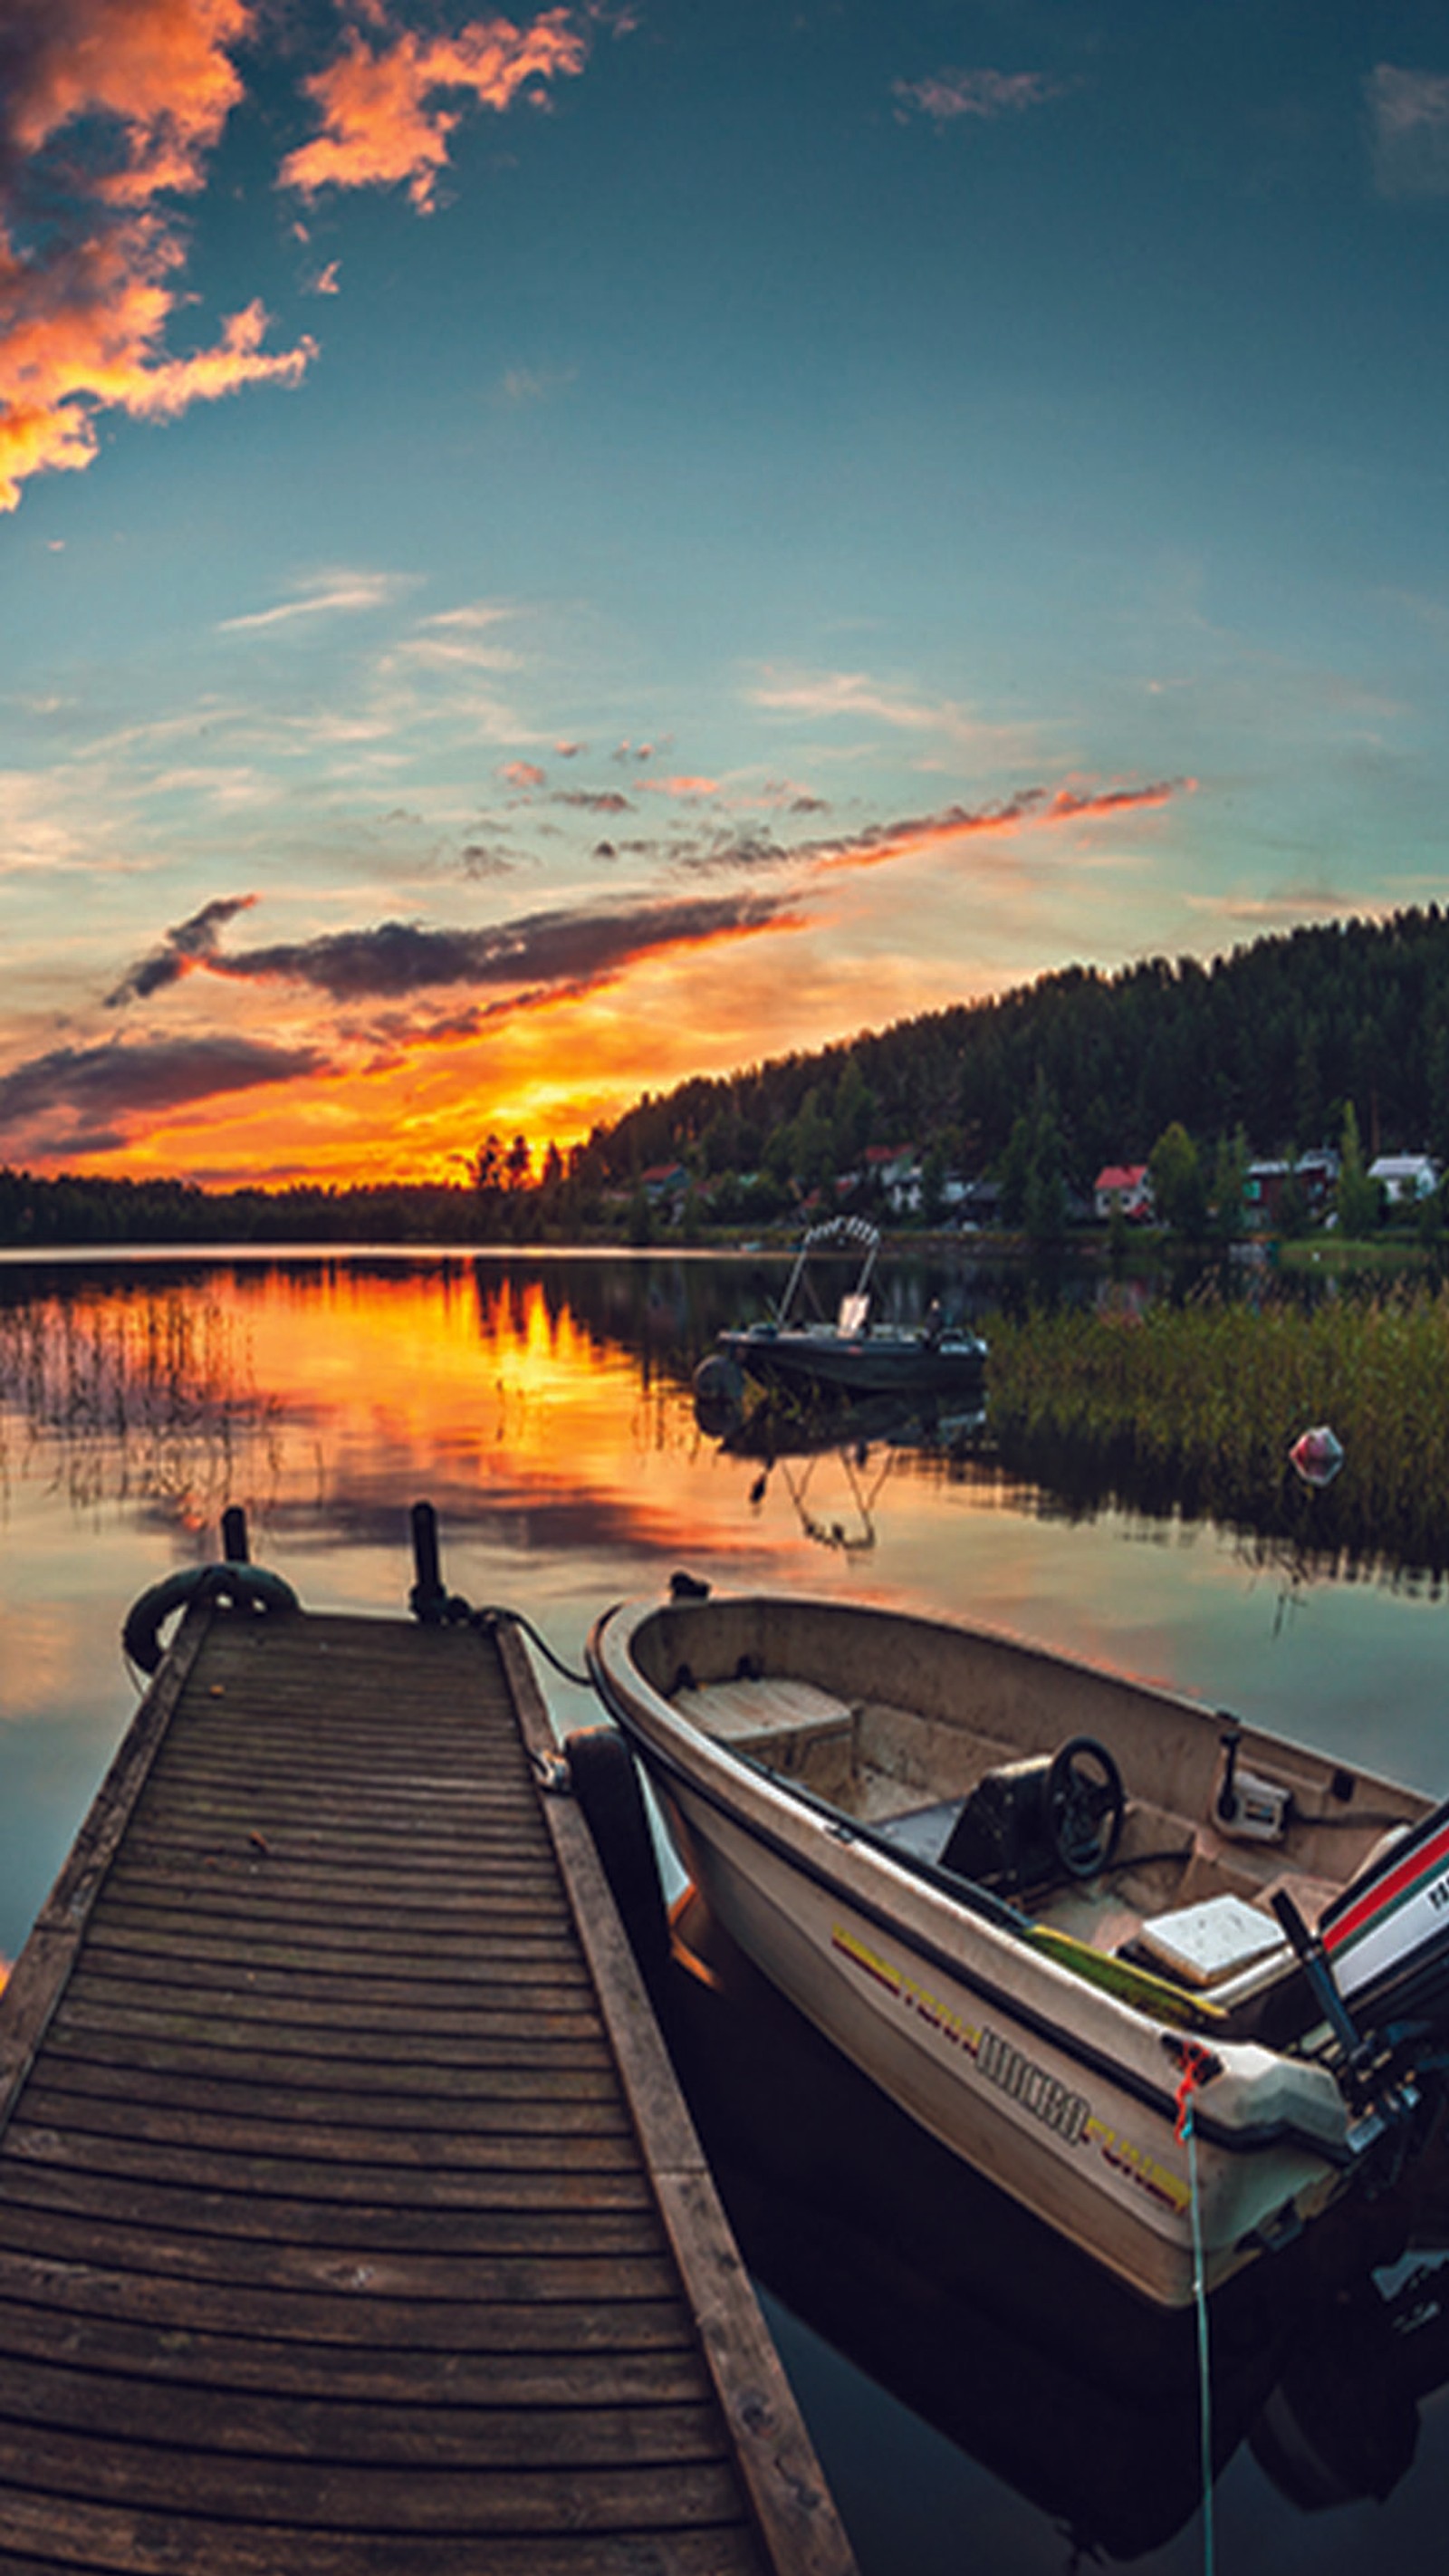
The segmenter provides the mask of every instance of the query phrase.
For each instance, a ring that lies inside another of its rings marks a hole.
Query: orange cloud
[[[255,301],[228,320],[214,347],[180,358],[164,352],[163,337],[180,297],[177,277],[184,255],[175,209],[163,200],[196,189],[242,86],[228,51],[252,31],[247,0],[11,0],[5,35],[5,80],[0,95],[0,512],[16,508],[24,481],[42,470],[82,470],[97,452],[96,414],[112,408],[140,418],[165,419],[251,383],[295,383],[316,353],[310,337],[279,354],[262,351],[267,316]]]
[[[1040,787],[1023,790],[1004,802],[972,810],[956,805],[930,815],[871,827],[848,841],[813,844],[808,854],[820,872],[867,868],[963,838],[986,834],[1011,835],[1024,829],[1095,820],[1166,806],[1178,795],[1195,792],[1196,780],[1184,778],[1137,787],[1114,789],[1061,788],[1051,793]]]
[[[201,186],[206,156],[216,143],[242,88],[229,52],[251,33],[252,12],[247,0],[11,0],[7,10],[4,126],[10,149],[31,160],[61,132],[84,119],[102,120],[106,155],[92,182],[93,193],[115,204],[144,204],[160,190],[189,191]]]
[[[444,103],[457,95],[502,113],[522,91],[539,104],[547,81],[583,71],[588,44],[566,9],[556,7],[522,30],[504,17],[474,21],[455,35],[427,39],[408,29],[388,43],[374,44],[354,27],[341,57],[303,85],[323,116],[323,132],[287,157],[281,181],[311,198],[324,188],[404,185],[418,210],[430,210],[462,108]]]
[[[257,301],[229,319],[214,347],[183,358],[164,355],[161,340],[177,299],[171,280],[182,255],[167,225],[148,216],[134,216],[43,258],[28,261],[0,231],[0,511],[16,508],[24,480],[40,470],[82,470],[97,452],[96,412],[110,407],[139,418],[171,419],[199,400],[213,400],[251,383],[295,384],[316,353],[316,342],[306,335],[291,349],[270,355],[260,347],[268,319]]]

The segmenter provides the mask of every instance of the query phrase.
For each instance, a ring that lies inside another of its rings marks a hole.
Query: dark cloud
[[[745,833],[711,837],[705,845],[677,843],[672,853],[675,863],[691,871],[714,873],[756,873],[780,868],[794,860],[814,855],[814,844],[803,850],[786,848],[766,834]]]
[[[386,922],[365,930],[327,934],[307,942],[279,943],[229,955],[211,949],[199,962],[212,974],[244,982],[286,981],[312,987],[340,1002],[400,998],[445,986],[588,985],[655,951],[707,942],[767,926],[780,915],[780,903],[770,896],[732,895],[680,901],[642,901],[629,907],[548,911],[482,930],[432,930],[401,922]]]
[[[785,847],[766,835],[742,834],[674,848],[670,854],[675,864],[693,874],[758,873],[793,864],[803,870],[867,867],[937,842],[1032,826],[1046,827],[1158,808],[1196,786],[1190,777],[1114,789],[1025,787],[1008,798],[973,808],[958,803],[927,813],[870,825],[855,834],[817,838]]]
[[[213,952],[221,931],[235,916],[251,907],[257,899],[251,894],[233,898],[217,898],[178,926],[165,932],[161,946],[131,969],[107,999],[107,1008],[115,1008],[145,998],[177,981]]]
[[[618,814],[633,810],[629,799],[619,791],[561,791],[555,791],[551,801],[558,804],[597,813]]]
[[[64,1142],[94,1150],[124,1141],[127,1119],[136,1115],[154,1115],[219,1095],[232,1094],[326,1070],[326,1059],[314,1048],[283,1048],[240,1036],[219,1035],[140,1044],[115,1039],[88,1048],[62,1047],[18,1066],[0,1078],[0,1134],[43,1124],[48,1134],[65,1130]]]
[[[464,846],[460,854],[462,874],[470,881],[493,879],[516,873],[517,862],[509,856],[485,844],[474,842]]]

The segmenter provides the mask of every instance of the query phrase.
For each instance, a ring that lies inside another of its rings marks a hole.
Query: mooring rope
[[[1213,2505],[1213,2456],[1208,2313],[1198,2176],[1196,2133],[1190,2091],[1185,2102],[1181,2126],[1187,2145],[1193,2253],[1193,2292],[1196,2311],[1204,2567],[1206,2576],[1214,2576],[1215,2556]]]
[[[569,1683],[591,1691],[594,1687],[592,1677],[585,1671],[577,1671],[566,1665],[525,1614],[510,1606],[489,1606],[468,1612],[470,1622],[481,1627],[506,1620],[523,1629],[548,1662]]]

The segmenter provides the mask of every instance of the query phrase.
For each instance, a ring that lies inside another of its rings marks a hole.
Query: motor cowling
[[[1360,2031],[1392,2038],[1411,2029],[1449,2043],[1449,1805],[1449,1800],[1389,1844],[1325,1910],[1317,1926],[1318,1940],[1337,1989]]]

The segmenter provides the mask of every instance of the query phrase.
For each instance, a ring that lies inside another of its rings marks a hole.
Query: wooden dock
[[[536,1762],[554,1743],[523,1647],[512,1629],[191,1608],[0,2001],[0,2571],[15,2576],[685,2576],[847,2576],[852,2557],[724,2218],[578,1806],[541,1788]]]

